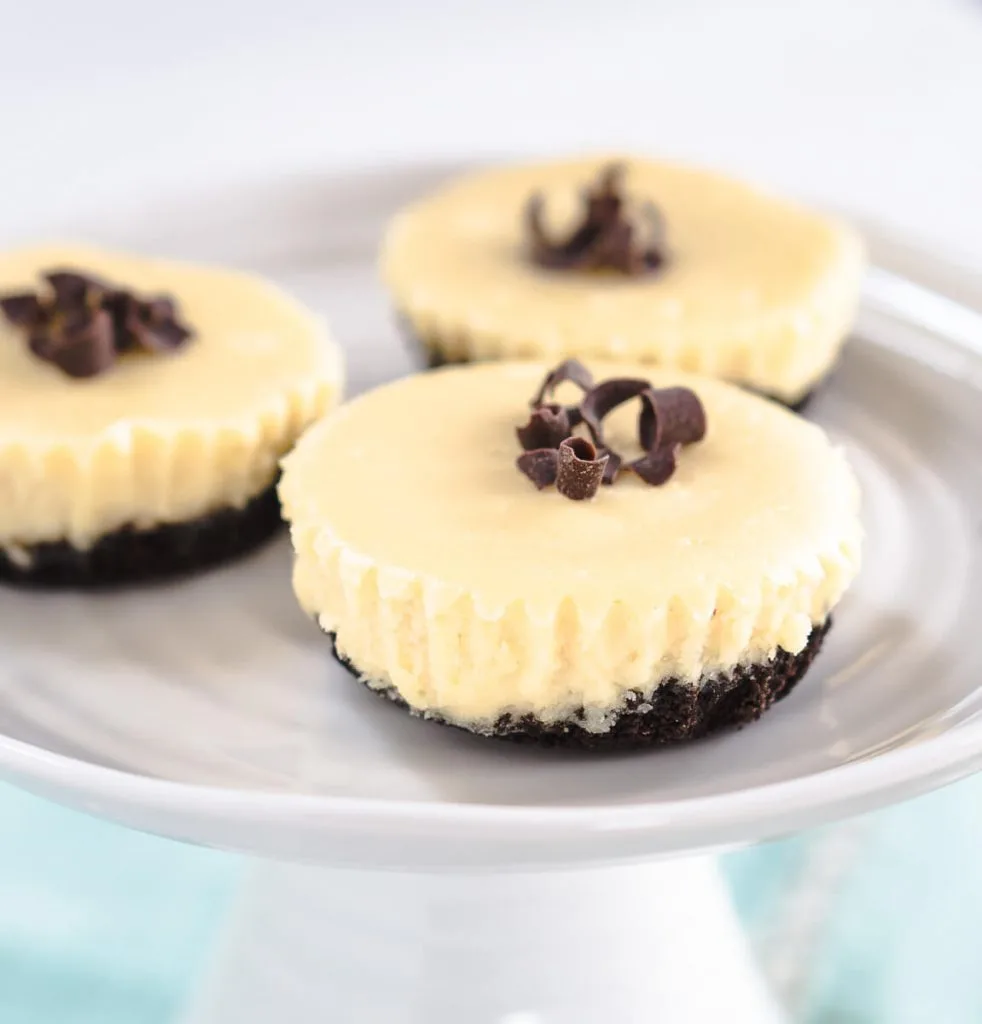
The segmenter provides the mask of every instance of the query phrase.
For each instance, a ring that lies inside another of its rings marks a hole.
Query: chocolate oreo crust
[[[820,649],[832,622],[830,618],[812,630],[805,647],[796,655],[781,649],[767,662],[737,666],[734,670],[703,678],[697,686],[672,678],[662,683],[647,697],[632,690],[606,732],[588,731],[583,725],[583,711],[558,722],[546,722],[532,715],[502,715],[484,735],[547,748],[567,748],[588,751],[613,751],[676,743],[701,738],[726,729],[739,728],[757,720],[772,704],[788,695],[809,668]],[[333,634],[329,634],[335,658],[357,678],[366,682],[357,669],[337,651]],[[375,692],[408,709],[406,702],[394,689],[369,686]],[[413,714],[439,723],[471,731],[436,714],[411,710]]]
[[[275,482],[241,508],[225,507],[193,520],[141,530],[128,526],[100,537],[88,550],[79,550],[66,541],[46,542],[24,547],[27,558],[14,560],[0,548],[0,582],[22,586],[79,589],[106,588],[183,576],[233,559],[257,547],[270,538],[283,526]]]
[[[449,365],[462,365],[474,361],[466,356],[448,357],[444,352],[423,342],[412,332],[408,328],[404,328],[410,336],[413,347],[421,354],[427,368],[434,369]],[[821,388],[824,379],[810,391],[793,403],[765,392],[755,392],[762,396],[776,402],[797,413],[803,412]],[[745,386],[743,390],[755,390]],[[406,321],[399,319],[402,324]]]

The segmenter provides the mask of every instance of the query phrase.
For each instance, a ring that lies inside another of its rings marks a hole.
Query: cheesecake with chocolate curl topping
[[[582,364],[496,363],[450,368],[393,382],[359,397],[311,429],[285,461],[280,493],[295,549],[294,587],[299,603],[329,637],[337,656],[363,683],[421,717],[487,736],[598,750],[690,739],[752,720],[796,685],[817,655],[835,609],[858,569],[861,541],[858,485],[844,456],[819,429],[776,404],[719,381],[648,366],[588,361]],[[656,475],[653,456],[672,454],[670,472]],[[622,466],[608,487],[602,481],[615,454]]]
[[[275,490],[279,461],[303,430],[336,402],[343,378],[341,356],[318,319],[272,285],[242,273],[74,246],[45,246],[0,253],[0,582],[55,587],[112,586],[191,572],[243,554],[271,536],[282,525]]]
[[[379,266],[398,316],[430,365],[509,359],[603,359],[668,366],[726,379],[796,408],[821,384],[834,365],[854,321],[865,262],[864,247],[857,232],[842,222],[715,172],[641,157],[606,155],[480,170],[450,182],[397,213],[384,237]]]

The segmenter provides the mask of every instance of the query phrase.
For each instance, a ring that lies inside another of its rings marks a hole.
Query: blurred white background
[[[450,0],[269,0],[144,2],[104,0],[21,3],[3,2],[0,90],[6,131],[1,173],[0,232],[8,239],[125,198],[147,199],[192,185],[407,160],[620,145],[717,164],[807,196],[868,213],[982,260],[982,137],[977,128],[982,87],[982,4],[972,0],[640,0],[455,3]]]

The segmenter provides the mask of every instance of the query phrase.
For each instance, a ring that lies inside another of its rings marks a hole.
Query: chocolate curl
[[[648,380],[637,378],[615,378],[593,385],[591,373],[577,360],[566,360],[547,375],[533,400],[533,412],[525,426],[516,429],[519,442],[527,450],[518,460],[518,467],[541,490],[554,482],[565,496],[579,501],[593,496],[600,484],[613,484],[624,463],[623,458],[606,444],[602,422],[615,408],[637,397],[642,401],[638,420],[638,436],[644,454],[626,465],[648,484],[656,487],[668,481],[676,469],[681,446],[703,440],[707,429],[705,409],[697,395],[685,387],[653,388]],[[573,381],[586,392],[578,407],[563,407],[555,403],[543,404],[560,383]],[[580,421],[586,425],[593,441],[571,435]]]
[[[32,293],[24,293],[0,297],[0,311],[7,320],[14,326],[25,328],[32,328],[41,322],[44,316],[44,308],[38,297]]]
[[[541,405],[533,411],[527,423],[523,426],[515,429],[522,448],[527,451],[538,449],[557,449],[563,440],[571,434],[572,428],[567,410],[557,404]]]
[[[561,384],[567,382],[571,382],[578,386],[583,392],[587,392],[594,387],[594,377],[582,363],[575,359],[567,359],[561,363],[548,373],[530,403],[533,408],[540,407],[550,399]],[[578,421],[571,423],[572,427],[576,425]],[[571,410],[567,409],[568,415]]]
[[[633,378],[615,378],[600,383],[585,396],[580,407],[582,416],[597,447],[612,454],[613,470],[609,465],[604,482],[613,483],[622,461],[605,443],[602,420],[618,406],[636,397],[640,397],[642,405],[638,420],[639,441],[646,454],[628,464],[628,468],[634,471],[649,485],[658,486],[670,479],[676,468],[678,451],[681,446],[702,440],[706,431],[706,419],[704,407],[696,394],[687,388],[679,387],[655,389],[645,380]]]
[[[0,312],[13,324],[26,332],[30,351],[37,357],[50,362],[71,377],[91,377],[106,371],[113,365],[117,354],[134,349],[155,352],[175,349],[192,337],[192,332],[179,320],[175,304],[167,296],[144,300],[130,292],[112,287],[92,276],[70,269],[56,269],[42,275],[50,294],[40,295],[25,293],[0,297]]]
[[[674,473],[677,466],[677,457],[680,446],[674,445],[649,451],[643,456],[630,463],[630,467],[643,481],[652,486],[659,486],[667,482]]]
[[[696,394],[683,386],[658,389],[648,387],[642,394],[642,408],[639,419],[639,434],[642,447],[649,452],[656,449],[698,442],[704,438],[707,426],[704,407]]]
[[[594,442],[599,447],[605,447],[602,426],[603,419],[616,408],[651,388],[647,380],[636,378],[612,378],[597,385],[588,392],[581,403],[580,410],[583,420],[590,432]]]
[[[594,442],[600,451],[607,453],[609,457],[603,480],[604,485],[610,485],[614,483],[624,463],[623,458],[606,444],[603,432],[602,421],[606,415],[625,402],[641,394],[650,387],[649,382],[641,379],[625,378],[614,378],[603,382],[588,392],[580,406],[580,412]]]
[[[51,287],[54,297],[54,306],[62,311],[66,311],[85,306],[98,306],[108,290],[107,286],[96,278],[71,270],[59,270],[43,273],[43,278]]]
[[[112,320],[108,313],[101,309],[92,310],[81,308],[77,312],[66,316],[63,324],[59,325],[50,336],[48,358],[66,374],[77,379],[95,376],[109,369],[115,361]]]
[[[192,332],[178,320],[174,303],[166,297],[160,297],[150,300],[140,300],[128,292],[116,291],[108,300],[117,328],[117,346],[120,351],[139,349],[149,352],[172,351],[192,337]]]
[[[604,485],[612,485],[615,481],[623,464],[623,460],[621,456],[607,446],[597,446],[598,453],[605,455],[608,459],[604,472],[602,481]]]
[[[538,490],[542,490],[556,482],[558,470],[559,455],[557,449],[547,448],[525,452],[517,458],[516,463],[518,468],[535,486]]]
[[[177,348],[192,337],[193,332],[179,320],[176,306],[173,300],[166,296],[159,296],[145,301],[140,304],[141,321],[145,329],[145,337],[140,339],[142,346],[152,351],[169,350]]]
[[[577,501],[586,500],[595,496],[601,484],[609,457],[607,454],[599,455],[595,446],[587,438],[571,437],[562,442],[558,450],[558,467],[556,479],[557,490],[566,498]]]
[[[594,186],[584,192],[584,213],[582,223],[565,239],[551,239],[544,225],[544,197],[539,193],[533,194],[526,204],[524,217],[531,259],[547,269],[601,270],[608,269],[631,275],[654,270],[664,262],[665,226],[660,213],[651,202],[643,204],[634,222],[628,218],[623,188],[624,166],[614,162],[602,169]]]

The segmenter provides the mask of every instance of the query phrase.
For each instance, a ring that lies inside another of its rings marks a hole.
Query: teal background
[[[723,862],[739,910],[769,975],[797,1021],[813,1024],[978,1024],[982,1019],[982,777],[853,822],[728,855]],[[46,803],[0,785],[0,1020],[4,1024],[173,1024],[207,958],[243,873],[245,859],[135,833]]]
[[[54,806],[7,786],[0,786],[0,1023],[5,1024],[171,1024],[184,1001],[233,896],[244,862],[241,858],[141,834]]]

